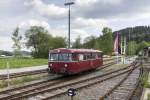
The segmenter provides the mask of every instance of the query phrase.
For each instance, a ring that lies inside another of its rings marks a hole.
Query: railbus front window
[[[49,54],[49,60],[52,61],[72,61],[72,54],[66,53],[62,53],[54,54],[56,53],[53,53]]]
[[[51,61],[58,61],[58,54],[50,54],[50,58],[49,56],[50,60]]]
[[[98,58],[96,53],[91,53],[91,59],[95,59]]]
[[[83,60],[84,56],[83,54],[79,54],[79,61],[85,60],[84,59]]]
[[[60,53],[59,56],[59,61],[72,61],[72,55],[70,54],[64,53]]]

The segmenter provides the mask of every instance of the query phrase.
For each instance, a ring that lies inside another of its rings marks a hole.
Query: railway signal
[[[76,89],[72,88],[68,89],[68,96],[71,96],[71,100],[73,100],[73,98],[76,94]]]

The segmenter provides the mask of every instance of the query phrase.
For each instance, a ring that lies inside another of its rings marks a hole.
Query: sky
[[[0,50],[4,50],[13,51],[12,47],[13,43],[11,39],[12,32],[13,32],[16,27],[20,27],[20,34],[23,35],[25,30],[29,29],[30,26],[41,26],[48,30],[50,35],[51,34],[54,36],[58,36],[67,37],[68,31],[68,26],[67,22],[68,14],[68,7],[64,6],[64,3],[67,2],[72,1],[76,3],[71,7],[71,40],[73,41],[79,36],[83,39],[84,39],[88,36],[98,36],[102,34],[101,30],[102,32],[103,27],[109,27],[114,31],[122,29],[127,27],[131,27],[145,25],[150,25],[150,1],[148,0],[0,0],[0,34]],[[29,50],[24,46],[23,46],[23,50]],[[22,41],[25,41],[25,37],[24,40]]]

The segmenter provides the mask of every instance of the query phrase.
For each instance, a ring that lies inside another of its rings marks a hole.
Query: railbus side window
[[[92,57],[91,53],[87,53],[86,56],[87,60],[93,59],[92,58]]]
[[[82,61],[83,59],[83,54],[79,54],[79,61]]]
[[[74,54],[73,52],[72,57],[72,61],[78,61],[79,60],[78,55],[79,54]]]
[[[92,57],[90,58],[95,59],[98,57],[96,57],[96,53],[92,53],[91,57],[92,55]]]
[[[85,53],[83,56],[83,60],[87,60],[87,55]]]

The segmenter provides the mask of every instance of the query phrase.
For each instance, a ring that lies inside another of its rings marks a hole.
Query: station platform
[[[45,69],[49,68],[48,67],[48,65],[43,65],[41,66],[35,66],[31,67],[17,68],[11,69],[7,70],[9,69],[4,69],[0,70],[0,75],[5,75],[9,73],[9,74],[14,73],[18,73],[30,71],[35,71]]]

